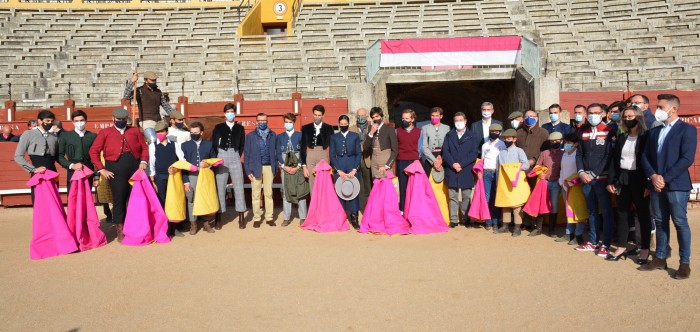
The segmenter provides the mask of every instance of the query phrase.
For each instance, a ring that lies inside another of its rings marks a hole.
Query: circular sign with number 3
[[[274,10],[275,14],[280,15],[282,15],[286,13],[287,7],[286,3],[282,2],[276,2],[274,5]]]

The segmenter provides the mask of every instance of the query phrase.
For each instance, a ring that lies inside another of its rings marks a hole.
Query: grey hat
[[[502,137],[516,137],[517,135],[517,133],[515,129],[507,129],[502,135]]]
[[[156,133],[157,132],[166,131],[168,127],[166,123],[164,121],[160,121],[158,122],[157,122],[154,129]]]
[[[123,119],[128,117],[129,115],[128,111],[126,109],[119,107],[121,108],[115,108],[113,111],[113,116],[118,119]]]
[[[508,120],[512,120],[519,117],[523,117],[523,113],[519,111],[514,111],[516,112],[512,112],[508,117]]]
[[[431,174],[434,181],[440,183],[438,182],[442,182],[444,179],[444,167],[439,170],[439,171],[435,169],[432,169]]]
[[[500,124],[494,123],[489,126],[489,131],[502,131],[503,129],[502,125]]]
[[[555,131],[548,136],[548,140],[559,140],[563,139],[562,133],[561,132],[557,132]]]
[[[360,184],[358,179],[354,176],[347,179],[348,180],[344,180],[340,177],[336,180],[335,185],[335,190],[338,196],[342,199],[347,201],[351,200],[355,198],[359,195],[360,189]]]
[[[152,71],[148,71],[144,73],[144,77],[145,79],[156,80],[158,79],[158,74],[155,72]]]
[[[174,111],[170,113],[170,118],[173,119],[184,119],[184,117],[182,113],[178,111]]]

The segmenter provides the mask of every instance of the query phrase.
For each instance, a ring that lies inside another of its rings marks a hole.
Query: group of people
[[[295,130],[296,116],[292,113],[284,114],[284,132],[277,134],[268,127],[268,116],[262,112],[256,116],[256,128],[248,134],[236,120],[236,105],[227,103],[223,110],[225,121],[213,127],[210,140],[203,140],[204,124],[195,121],[186,126],[182,113],[166,108],[167,122],[159,119],[164,100],[155,83],[158,75],[147,73],[144,86],[134,89],[136,75],[124,93],[135,90],[144,122],[143,131],[128,125],[129,112],[121,108],[113,110],[114,125],[95,134],[86,130],[87,113],[77,110],[71,116],[75,130],[52,133],[55,117],[50,111],[40,111],[36,127],[21,136],[15,155],[15,161],[36,178],[48,171],[56,172],[55,161],[68,170],[68,188],[70,197],[72,178],[95,173],[92,185],[112,198],[111,220],[116,226],[119,242],[131,236],[123,226],[130,214],[136,183],[150,180],[149,186],[139,186],[137,203],[152,215],[146,218],[151,234],[149,240],[179,235],[179,225],[186,225],[193,236],[201,228],[211,233],[222,227],[228,189],[232,187],[239,228],[245,228],[244,175],[252,187],[253,227],[276,226],[273,215],[273,177],[282,175],[283,227],[292,223],[292,207],[296,205],[301,228],[323,232],[348,230],[350,226],[362,232],[395,235],[443,232],[460,225],[520,236],[523,229],[533,236],[542,234],[545,221],[551,236],[614,262],[635,254],[641,271],[667,268],[669,219],[673,220],[678,235],[680,266],[674,277],[681,279],[689,277],[690,233],[685,212],[691,186],[688,168],[693,164],[697,142],[696,128],[679,120],[680,99],[673,95],[659,95],[655,113],[650,110],[648,97],[640,95],[608,105],[596,103],[574,107],[572,126],[562,122],[562,108],[556,104],[549,107],[549,123],[540,126],[537,111],[511,112],[506,125],[493,118],[494,105],[485,101],[481,106],[481,119],[467,126],[467,116],[460,111],[453,115],[454,129],[443,123],[443,110],[437,106],[430,110],[430,123],[418,129],[414,110],[402,110],[400,125],[395,128],[384,121],[385,112],[377,107],[355,111],[355,124],[347,114],[337,119],[338,132],[324,120],[325,110],[322,105],[313,106],[313,122]],[[557,219],[566,223],[565,233],[558,238],[555,234]],[[636,247],[627,248],[631,226],[636,229]],[[656,234],[656,253],[649,261],[651,232]]]

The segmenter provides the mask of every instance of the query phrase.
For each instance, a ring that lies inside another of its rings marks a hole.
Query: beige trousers
[[[261,190],[263,191],[265,202],[265,221],[273,221],[273,210],[274,206],[272,192],[272,187],[274,175],[271,166],[267,165],[262,167],[262,173],[260,177],[256,177],[252,183],[252,196],[253,218],[254,222],[260,221],[262,217],[261,200]]]

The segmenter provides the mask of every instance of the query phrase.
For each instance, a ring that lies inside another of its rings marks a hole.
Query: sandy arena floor
[[[695,330],[700,328],[700,275],[698,239],[692,245],[691,279],[678,282],[669,276],[678,265],[675,232],[672,238],[673,253],[668,271],[638,272],[633,260],[609,262],[592,254],[573,251],[573,246],[557,243],[547,236],[513,238],[507,235],[495,235],[482,229],[456,229],[444,234],[394,237],[365,235],[354,232],[320,234],[289,227],[239,229],[232,223],[213,234],[201,233],[174,239],[173,243],[136,248],[122,246],[113,240],[116,231],[108,227],[109,245],[92,251],[36,261],[29,261],[32,210],[28,208],[0,209],[0,270],[2,274],[0,286],[0,331],[183,331],[187,330],[246,331],[432,330],[462,331],[469,330]],[[700,234],[700,208],[689,212],[693,233]]]

